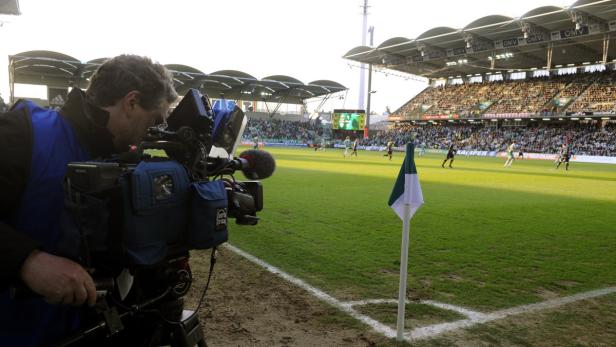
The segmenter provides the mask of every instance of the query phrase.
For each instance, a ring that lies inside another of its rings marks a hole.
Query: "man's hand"
[[[81,305],[86,302],[92,307],[96,302],[96,289],[93,280],[86,270],[80,265],[68,259],[52,255],[41,251],[35,250],[27,257],[22,266],[20,275],[23,281],[31,290],[45,298],[47,302],[54,304]]]

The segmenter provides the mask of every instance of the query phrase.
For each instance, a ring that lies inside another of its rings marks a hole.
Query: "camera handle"
[[[198,317],[193,311],[188,310],[184,310],[182,314],[182,319],[181,323],[173,325],[170,330],[175,339],[170,345],[172,347],[207,347],[207,346]],[[53,347],[69,347],[77,343],[93,334],[96,334],[103,330],[107,330],[110,336],[122,330],[123,326],[121,320],[124,317],[132,313],[126,312],[120,315],[114,307],[107,310],[104,315],[105,319],[93,327],[83,330],[70,337],[65,339],[58,343],[53,345]]]
[[[148,306],[159,301],[170,293],[171,289],[169,287],[164,293],[157,297],[149,300],[139,305],[134,305],[128,310],[120,315],[115,307],[109,307],[106,302],[102,299],[101,304],[105,310],[103,312],[104,319],[93,326],[84,329],[52,345],[54,347],[68,347],[82,340],[105,330],[107,331],[107,335],[110,337],[123,330],[122,318],[133,315],[141,311]]]
[[[51,346],[53,347],[69,347],[93,335],[106,331],[108,338],[123,330],[122,318],[136,314],[145,311],[147,307],[160,301],[170,294],[173,288],[169,287],[162,294],[139,305],[133,305],[120,315],[115,307],[105,306],[104,319],[97,324],[89,328],[84,329],[61,341]],[[162,322],[166,323],[173,338],[171,342],[171,347],[207,347],[202,328],[199,321],[198,316],[195,311],[183,310],[181,320],[176,322],[163,319]],[[211,254],[208,278],[199,303],[197,310],[198,311],[209,286],[216,260],[216,247],[214,247]],[[108,304],[103,300],[104,305]]]
[[[165,297],[170,293],[171,288],[168,288],[164,293],[139,305],[134,305],[127,311],[119,314],[116,308],[107,306],[103,313],[104,319],[95,325],[80,331],[51,346],[54,347],[69,347],[93,335],[105,332],[109,338],[118,333],[124,329],[122,322],[123,318],[134,315],[142,311],[149,306],[159,301]],[[170,324],[169,328],[175,338],[171,343],[171,347],[207,347],[198,317],[193,311],[183,310],[181,321],[176,324]]]

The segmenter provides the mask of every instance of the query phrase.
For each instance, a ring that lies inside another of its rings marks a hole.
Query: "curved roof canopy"
[[[521,30],[520,23],[510,17],[499,15],[492,15],[490,16],[485,16],[470,23],[462,29],[462,33],[467,33],[478,36],[482,38],[486,38],[492,41],[497,40],[501,40],[516,36]]]
[[[449,45],[452,41],[455,42],[459,40],[459,36],[460,30],[447,27],[437,27],[432,29],[428,30],[419,36],[416,40],[421,43],[427,45],[439,47],[443,47]]]
[[[563,8],[555,6],[543,6],[531,10],[522,15],[520,18],[529,20],[533,17],[535,16],[540,17],[544,17],[541,21],[545,21],[545,16],[552,14],[565,14],[562,10],[564,9]]]
[[[85,65],[82,69],[81,74],[80,83],[79,87],[83,89],[87,88],[92,75],[98,68],[101,65],[110,58],[101,58],[93,59],[85,63]]]
[[[256,80],[256,78],[244,72],[236,70],[219,70],[221,71],[217,71],[210,74],[212,76],[222,76],[238,80]]]
[[[319,80],[308,83],[303,89],[317,95],[325,93],[327,94],[334,93],[345,90],[347,89],[344,86],[336,82],[328,80]]]
[[[326,80],[319,80],[307,85],[293,77],[282,75],[272,75],[260,80],[245,72],[234,70],[222,70],[207,74],[196,68],[181,64],[168,64],[164,66],[172,73],[176,89],[180,95],[185,94],[189,88],[194,88],[214,98],[223,97],[229,99],[301,104],[304,100],[346,90],[341,84]],[[43,85],[60,88],[67,88],[72,86],[87,87],[90,77],[107,58],[94,59],[87,62],[82,62],[75,58],[61,53],[49,51],[29,51],[9,56],[10,84],[17,83]]]
[[[168,64],[164,66],[172,73],[174,80],[174,84],[177,92],[181,95],[185,94],[190,88],[200,88],[202,81],[206,75],[206,74],[199,70],[195,68],[186,65],[178,64]]]
[[[19,4],[17,0],[3,0],[5,1],[0,1],[0,14],[7,15],[20,15],[21,13],[20,14]]]
[[[552,6],[542,6],[529,11],[520,17],[520,21],[530,23],[541,27],[549,31],[558,30],[563,27],[569,27],[573,24],[572,22],[570,13],[564,10],[560,7]]]
[[[603,61],[604,38],[608,33],[616,32],[616,0],[578,0],[568,7],[544,6],[530,10],[518,17],[499,15],[492,15],[479,18],[459,29],[448,27],[435,27],[424,32],[414,39],[395,37],[386,40],[375,47],[358,46],[348,51],[343,57],[347,59],[429,78],[466,77],[479,74],[541,69],[547,68],[548,47],[552,47],[551,63],[550,68],[565,66],[569,64],[577,65],[598,63]],[[616,58],[616,45],[612,44],[608,47],[606,63]]]
[[[507,16],[499,15],[490,15],[478,19],[468,24],[462,29],[463,31],[483,28],[487,27],[500,26],[502,22],[503,24],[509,21],[513,21],[513,18]]]
[[[319,80],[308,83],[308,86],[314,87],[323,88],[330,92],[338,92],[346,89],[344,86],[334,81],[328,80]]]
[[[421,34],[417,37],[418,40],[445,35],[455,33],[459,30],[449,27],[436,27],[429,30],[428,30]]]
[[[269,76],[262,79],[262,81],[271,81],[279,83],[285,87],[289,88],[293,86],[299,85],[303,85],[304,84],[300,81],[292,77],[283,75],[275,75],[273,76]]]
[[[28,51],[9,57],[9,68],[12,72],[12,80],[14,83],[35,84],[42,84],[57,87],[74,84],[78,81],[81,69],[84,65],[78,59],[61,53],[50,51]]]

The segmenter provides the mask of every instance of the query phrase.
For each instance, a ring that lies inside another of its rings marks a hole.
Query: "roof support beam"
[[[267,99],[262,99],[262,100],[265,104],[268,115],[268,116],[271,120],[278,111],[282,104],[286,102],[287,98],[289,97],[289,93],[288,92],[286,93],[280,93],[277,95],[278,99],[278,101],[276,101],[276,106],[271,112],[268,105],[272,98],[271,97],[269,102]]]
[[[602,63],[605,65],[607,63],[609,51],[609,45],[610,35],[611,34],[607,33],[605,35],[604,33],[603,44],[603,48]]]
[[[553,44],[551,41],[548,46],[547,55],[547,59],[546,63],[547,71],[551,71],[552,62],[553,50]]]
[[[12,106],[14,103],[14,81],[15,75],[14,77],[15,71],[14,60],[10,58],[9,63],[9,91],[10,95],[9,98],[9,102]]]

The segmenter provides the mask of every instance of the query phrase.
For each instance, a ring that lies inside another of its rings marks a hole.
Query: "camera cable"
[[[153,313],[158,315],[161,320],[168,324],[173,325],[177,325],[181,324],[185,321],[189,321],[197,314],[201,307],[204,301],[206,293],[209,288],[210,282],[212,277],[213,271],[216,261],[216,252],[217,248],[213,246],[210,258],[210,265],[208,277],[205,286],[202,291],[197,307],[190,316],[185,319],[181,321],[171,320],[165,317],[159,309],[144,310],[140,311],[143,313]],[[122,306],[125,306],[117,302],[115,303]],[[165,292],[168,293],[169,291]]]

